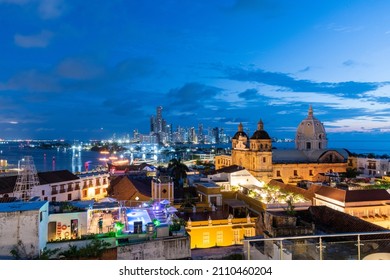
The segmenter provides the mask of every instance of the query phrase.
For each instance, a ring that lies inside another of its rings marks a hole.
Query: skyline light
[[[64,0],[0,0],[0,13],[3,29],[0,47],[2,54],[0,80],[0,139],[106,139],[112,135],[131,134],[135,128],[146,135],[150,130],[150,117],[155,114],[157,105],[163,107],[164,119],[175,127],[197,127],[201,123],[206,127],[222,127],[229,136],[235,133],[240,122],[253,133],[260,118],[265,128],[272,138],[294,138],[297,125],[306,117],[309,104],[313,106],[315,116],[323,122],[330,140],[339,139],[345,141],[382,141],[378,145],[388,145],[390,138],[390,88],[389,67],[390,19],[387,14],[390,9],[389,1],[273,1],[269,0],[169,1],[159,4],[155,1],[102,1],[84,2]]]

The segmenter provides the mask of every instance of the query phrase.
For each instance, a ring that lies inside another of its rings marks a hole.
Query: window
[[[99,195],[100,193],[100,188],[96,188],[98,189],[95,189],[95,195]]]
[[[313,176],[313,170],[309,170],[309,176]]]
[[[311,149],[311,142],[306,142],[306,149]]]
[[[281,177],[281,171],[279,170],[276,171],[276,176],[279,177]]]
[[[263,157],[263,163],[266,163],[266,157]]]
[[[217,234],[216,239],[217,245],[219,245],[223,243],[223,231],[217,231]]]
[[[322,150],[322,144],[320,142],[318,146],[320,150],[321,148]]]
[[[240,243],[239,229],[238,231],[238,229],[234,229],[233,233],[234,237],[234,244]]]
[[[204,232],[203,235],[203,243],[204,245],[208,245],[210,242],[210,237],[209,232]]]
[[[68,195],[68,201],[72,200],[72,194],[70,192]]]
[[[41,192],[43,197],[45,194],[45,190],[41,190],[43,191]]]
[[[53,203],[54,202],[56,201],[56,197],[54,195],[52,198]]]
[[[40,222],[42,222],[43,218],[43,214],[44,213],[40,212]]]
[[[246,230],[245,228],[245,235],[246,237],[250,237],[253,236],[252,231],[252,229],[251,228],[247,228]]]
[[[294,176],[298,176],[298,171],[296,170],[294,170]]]

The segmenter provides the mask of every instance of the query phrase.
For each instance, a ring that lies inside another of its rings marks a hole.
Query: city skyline
[[[92,3],[76,3],[66,0],[0,0],[0,14],[4,27],[0,49],[4,55],[1,64],[3,70],[0,75],[0,138],[11,139],[25,138],[34,139],[105,139],[114,134],[129,134],[135,129],[144,134],[150,132],[150,119],[158,106],[164,107],[164,118],[175,127],[223,127],[228,136],[235,133],[240,122],[253,133],[260,118],[272,138],[294,138],[296,129],[312,104],[315,116],[323,122],[330,140],[339,139],[346,141],[376,141],[377,145],[386,145],[390,139],[390,116],[388,106],[389,80],[387,74],[390,51],[387,46],[390,39],[390,20],[387,15],[390,3],[383,1],[320,1],[275,1],[237,0],[208,2],[204,1],[169,1],[160,6],[154,1],[96,1]]]

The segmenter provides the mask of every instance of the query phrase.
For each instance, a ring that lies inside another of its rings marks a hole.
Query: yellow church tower
[[[241,122],[238,128],[238,131],[233,138],[232,143],[232,165],[238,165],[243,167],[249,171],[254,176],[260,180],[268,182],[272,177],[272,140],[268,134],[264,129],[264,125],[262,120],[260,120],[257,125],[257,129],[250,138],[248,144],[248,138],[244,131]]]

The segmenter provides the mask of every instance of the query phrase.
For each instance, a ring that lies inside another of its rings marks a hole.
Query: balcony
[[[304,236],[300,236],[277,238],[253,238],[243,240],[244,248],[245,258],[249,260],[341,260],[390,259],[390,231],[381,231],[379,232],[353,233],[347,234],[332,234]]]

